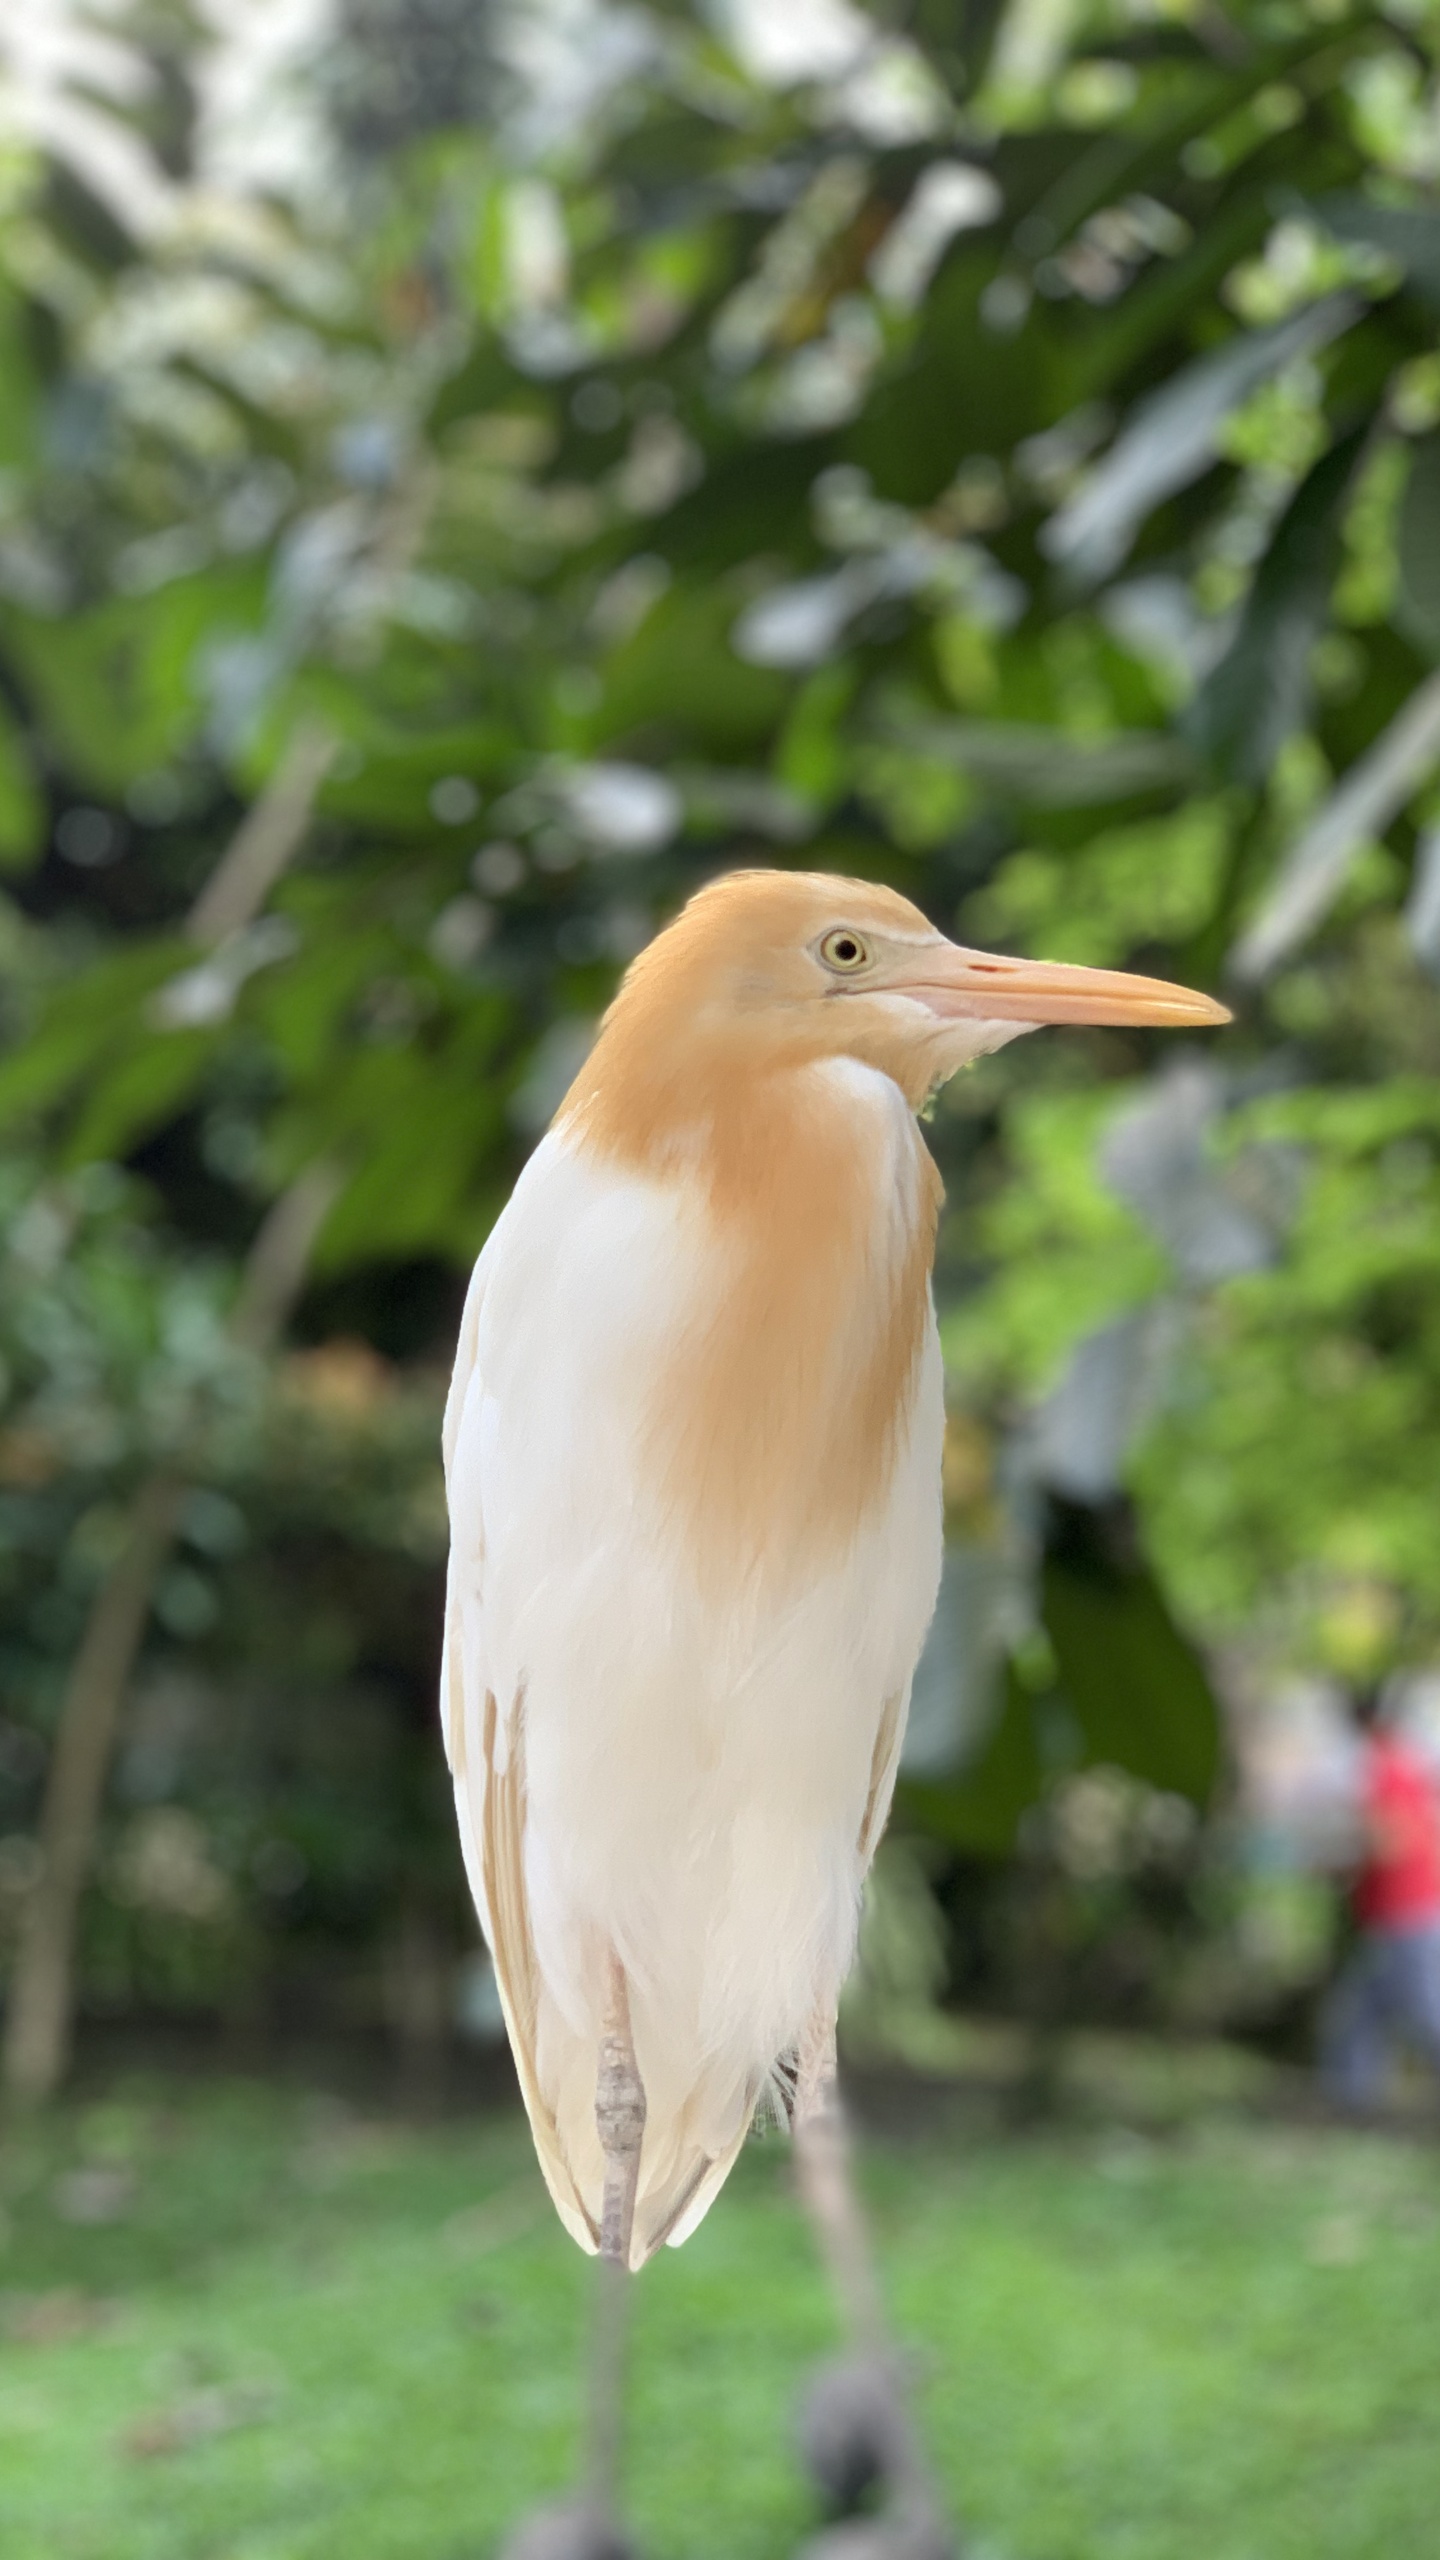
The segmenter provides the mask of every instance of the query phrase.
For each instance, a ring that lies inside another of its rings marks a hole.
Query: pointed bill
[[[1206,994],[1172,983],[1120,971],[1007,957],[946,945],[926,950],[892,982],[896,991],[922,1002],[940,1018],[1001,1020],[1038,1024],[1148,1025],[1180,1027],[1223,1024],[1232,1018],[1229,1009]]]

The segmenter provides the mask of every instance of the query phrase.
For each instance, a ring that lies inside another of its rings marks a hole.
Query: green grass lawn
[[[0,2553],[13,2560],[476,2560],[528,2504],[564,2485],[577,2436],[579,2353],[589,2270],[548,2213],[520,2122],[507,2116],[417,2130],[249,2085],[133,2084],[0,2144]],[[1215,2116],[1159,2143],[1095,2129],[1018,2140],[974,2132],[870,2146],[867,2176],[895,2317],[922,2365],[925,2423],[948,2490],[986,2560],[1405,2560],[1440,2550],[1440,2155],[1410,2142],[1289,2129]],[[787,2441],[797,2383],[834,2341],[831,2315],[776,2138],[753,2146],[699,2235],[640,2280],[633,2418],[633,2516],[649,2560],[781,2560],[816,2522]]]

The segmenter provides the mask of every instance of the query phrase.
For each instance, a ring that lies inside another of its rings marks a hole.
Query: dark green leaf
[[[39,1028],[20,1050],[0,1060],[0,1126],[31,1113],[50,1111],[87,1078],[104,1069],[117,1050],[132,1055],[136,1041],[148,1038],[141,1011],[144,998],[176,971],[184,946],[158,941],[137,949],[125,949],[88,970],[51,996]]]
[[[17,728],[0,711],[0,870],[23,869],[43,847],[46,812],[25,742]]]
[[[3,624],[4,641],[37,701],[52,747],[85,787],[117,794],[170,761],[197,731],[205,708],[198,681],[203,647],[257,619],[264,595],[257,571],[229,566],[173,582],[142,597],[116,597],[84,613],[54,621],[10,607]]]
[[[0,467],[8,471],[28,468],[37,457],[39,401],[24,304],[5,281],[0,281]]]
[[[1440,430],[1417,441],[1401,511],[1398,546],[1402,620],[1409,635],[1432,657],[1440,658]]]
[[[903,1806],[927,1828],[967,1852],[986,1857],[1006,1857],[1013,1849],[1020,1820],[1041,1794],[1045,1766],[1037,1726],[1036,1701],[1011,1664],[1007,1671],[1000,1711],[978,1755],[959,1779],[941,1783],[903,1781]]]
[[[1310,698],[1309,658],[1326,624],[1331,592],[1341,557],[1344,508],[1368,433],[1361,427],[1339,441],[1312,467],[1282,516],[1256,574],[1233,642],[1195,696],[1187,725],[1198,748],[1226,774],[1251,784],[1263,780],[1282,744],[1301,726]]]
[[[1379,204],[1356,192],[1323,196],[1313,208],[1337,238],[1376,249],[1401,266],[1410,285],[1431,307],[1440,307],[1440,214],[1426,209]]]
[[[152,1032],[120,1047],[88,1089],[83,1108],[65,1137],[64,1160],[72,1164],[110,1157],[124,1157],[139,1141],[176,1116],[192,1096],[216,1047],[216,1035],[209,1030]]]
[[[1088,1554],[1081,1558],[1047,1556],[1041,1589],[1044,1622],[1054,1648],[1062,1689],[1081,1727],[1088,1759],[1121,1768],[1153,1785],[1204,1804],[1213,1790],[1220,1762],[1220,1721],[1203,1662],[1172,1619],[1152,1574],[1140,1563],[1116,1564]]]
[[[1273,326],[1238,335],[1181,371],[1139,404],[1110,450],[1045,529],[1045,545],[1055,559],[1084,581],[1098,581],[1120,564],[1142,522],[1160,502],[1195,479],[1216,460],[1216,436],[1225,419],[1267,379],[1300,356],[1314,352],[1352,324],[1364,307],[1354,294],[1336,292]]]

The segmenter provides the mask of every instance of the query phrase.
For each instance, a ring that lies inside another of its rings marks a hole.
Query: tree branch
[[[246,815],[191,910],[185,928],[189,938],[206,946],[216,944],[254,919],[306,836],[318,792],[338,753],[338,742],[327,726],[308,717],[298,722],[279,766]]]

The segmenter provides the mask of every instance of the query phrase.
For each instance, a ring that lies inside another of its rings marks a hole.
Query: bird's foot
[[[872,2356],[856,2355],[825,2364],[812,2376],[796,2416],[796,2442],[801,2463],[832,2516],[853,2514],[872,2491],[881,2491],[903,2479],[906,2452],[904,2428],[890,2377]]]
[[[800,2547],[796,2560],[964,2560],[955,2536],[937,2519],[892,2512],[848,2517],[827,2527]]]
[[[874,2354],[859,2354],[824,2365],[814,2376],[797,2413],[797,2446],[802,2463],[834,2520],[802,2548],[801,2560],[958,2560],[957,2538],[938,2513],[924,2466],[919,2462],[911,2426],[890,2363]]]
[[[636,2547],[617,2524],[580,2499],[540,2507],[516,2524],[501,2546],[500,2560],[637,2560]]]

